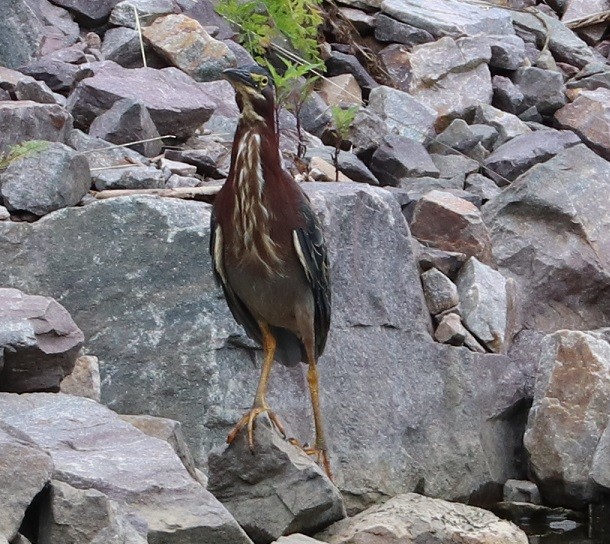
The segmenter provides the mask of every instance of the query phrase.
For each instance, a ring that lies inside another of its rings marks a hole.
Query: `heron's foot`
[[[273,425],[285,439],[286,437],[286,433],[283,425],[275,413],[266,406],[255,406],[245,414],[230,432],[226,439],[227,443],[231,444],[243,428],[247,426],[248,438],[248,444],[251,451],[254,452],[254,423],[256,418],[261,414],[266,412]]]
[[[301,444],[296,438],[291,438],[287,440],[293,445],[302,449],[304,453],[315,458],[316,463],[321,466],[328,477],[334,483],[334,479],[330,465],[330,459],[326,449],[314,446],[313,447],[306,444]]]

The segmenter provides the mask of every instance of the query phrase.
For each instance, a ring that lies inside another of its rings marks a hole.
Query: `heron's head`
[[[275,91],[272,76],[266,69],[255,64],[238,68],[224,70],[223,75],[232,85],[235,89],[236,93],[236,99],[238,106],[244,117],[250,120],[273,120],[275,96]]]

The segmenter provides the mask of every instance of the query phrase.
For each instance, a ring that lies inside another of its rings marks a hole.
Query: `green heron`
[[[286,437],[284,428],[266,400],[269,376],[274,360],[290,366],[303,362],[308,364],[308,382],[313,409],[316,438],[315,447],[305,449],[308,453],[317,455],[326,473],[331,476],[329,459],[321,414],[317,362],[324,349],[330,322],[330,294],[327,252],[321,227],[307,197],[294,179],[282,166],[279,148],[279,135],[276,128],[275,88],[268,70],[256,65],[224,70],[223,74],[236,90],[236,101],[241,112],[232,147],[230,170],[226,181],[215,200],[211,221],[210,249],[215,275],[223,289],[226,300],[234,317],[250,337],[263,346],[264,359],[253,405],[228,435],[227,442],[231,443],[243,428],[247,426],[249,448],[254,451],[253,428],[256,417],[265,411],[274,425]]]

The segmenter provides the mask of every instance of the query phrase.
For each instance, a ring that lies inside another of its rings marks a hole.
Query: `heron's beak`
[[[224,78],[228,80],[232,85],[239,84],[249,86],[253,86],[254,82],[251,75],[249,70],[241,68],[232,68],[223,70],[222,74]]]

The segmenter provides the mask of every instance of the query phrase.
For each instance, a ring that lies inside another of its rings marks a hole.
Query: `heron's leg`
[[[308,363],[309,367],[307,376],[311,398],[314,418],[315,433],[316,435],[314,448],[309,448],[305,450],[308,454],[316,455],[319,463],[321,459],[323,468],[329,478],[333,479],[328,452],[320,403],[319,386],[319,377],[316,358],[313,354],[313,348],[308,347],[307,351],[308,355]]]
[[[252,409],[245,414],[230,432],[227,438],[227,443],[231,444],[243,427],[247,425],[248,433],[248,443],[251,450],[254,449],[253,429],[256,417],[262,413],[267,412],[271,421],[285,438],[286,434],[283,426],[275,414],[270,410],[266,400],[266,396],[270,374],[274,359],[277,343],[266,322],[259,321],[258,323],[262,333],[264,359],[260,377]]]

